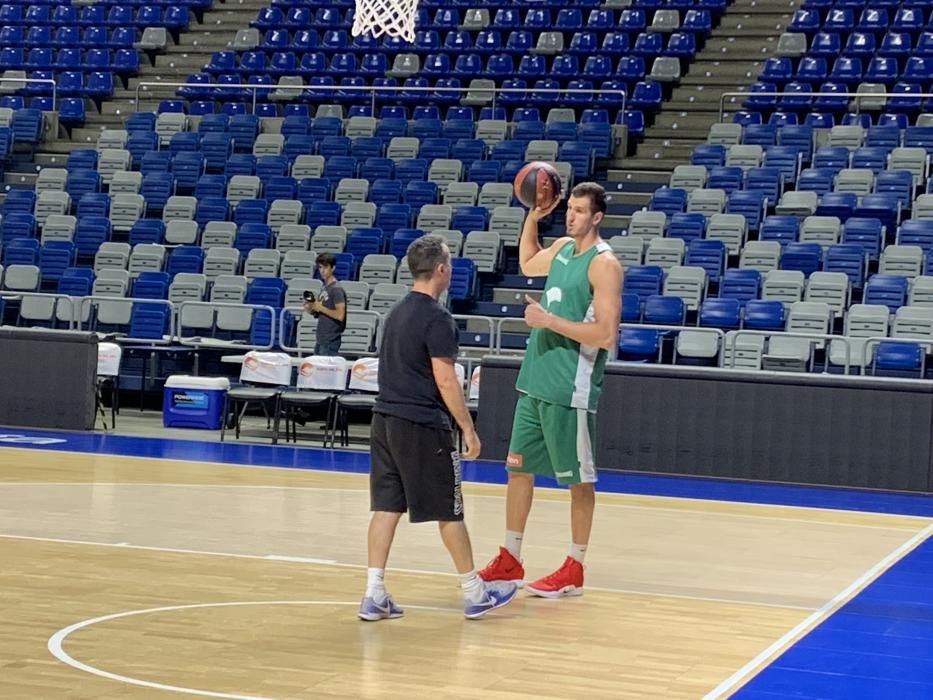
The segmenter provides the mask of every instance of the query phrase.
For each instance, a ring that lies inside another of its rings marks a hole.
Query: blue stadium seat
[[[900,217],[900,209],[897,196],[891,193],[875,193],[862,196],[853,216],[879,219],[890,230],[896,230]]]
[[[929,254],[933,247],[933,220],[925,220],[906,220],[901,223],[897,231],[896,244],[901,245],[913,245],[921,247],[925,254]]]
[[[234,247],[240,251],[241,255],[245,258],[251,250],[258,248],[270,248],[272,241],[271,229],[265,223],[253,222],[246,222],[239,225],[235,240]],[[236,208],[239,209],[243,202]]]
[[[814,272],[822,269],[823,249],[818,243],[789,242],[782,250],[780,266],[784,270],[797,270],[803,272],[807,278]]]
[[[770,240],[776,241],[783,247],[797,240],[799,227],[799,221],[796,216],[784,215],[769,215],[764,219],[760,228],[760,239],[765,241]]]
[[[921,371],[924,357],[924,348],[919,343],[884,341],[880,341],[875,349],[873,366],[876,374],[885,374],[891,376],[923,376]]]
[[[880,304],[888,307],[892,313],[902,306],[906,304],[908,288],[908,281],[905,277],[883,274],[875,274],[869,278],[865,286],[863,300],[867,304]]]
[[[726,147],[721,144],[700,144],[692,150],[689,162],[693,165],[703,165],[708,168],[716,166],[723,166],[725,161],[726,151]]]
[[[719,297],[736,300],[742,306],[752,299],[757,299],[760,293],[761,285],[761,274],[758,270],[742,268],[730,268],[725,271],[720,281]]]
[[[140,339],[154,339],[161,340],[168,331],[171,309],[167,305],[141,302],[133,303],[128,333],[129,337]]]
[[[744,215],[749,230],[754,231],[758,230],[764,215],[767,198],[766,192],[760,189],[747,189],[743,191],[736,191],[729,194],[726,203],[726,213]]]
[[[389,243],[389,252],[400,260],[406,256],[408,247],[411,243],[425,234],[425,231],[417,228],[400,228],[395,230]]]
[[[700,267],[706,271],[707,277],[711,282],[718,282],[726,266],[727,252],[725,244],[722,240],[694,240],[688,244],[684,261],[684,265]]]
[[[656,362],[659,358],[661,342],[661,332],[655,329],[626,326],[620,330],[618,359],[622,361],[637,362]]]
[[[693,240],[700,239],[705,235],[706,217],[700,213],[675,213],[670,218],[667,234],[668,238],[678,238],[688,243]]]
[[[166,299],[171,276],[167,272],[151,271],[146,271],[140,273],[133,282],[130,296],[142,299]]]
[[[774,330],[783,331],[785,324],[785,307],[781,301],[773,300],[750,300],[745,304],[742,328],[753,330]]]
[[[650,265],[633,265],[626,268],[623,280],[623,293],[635,295],[639,299],[639,303],[643,303],[649,296],[661,294],[664,274],[661,267]]]
[[[633,293],[623,293],[621,301],[621,319],[622,323],[641,323],[641,302],[639,296]]]
[[[648,324],[681,326],[685,323],[686,307],[682,298],[676,296],[650,295],[644,299],[643,322]]]
[[[452,300],[465,300],[474,298],[476,290],[476,270],[474,262],[468,258],[458,258],[452,258],[451,265],[452,269],[451,282],[449,289],[449,295]]]
[[[855,193],[849,192],[831,192],[821,195],[815,214],[819,216],[833,216],[839,218],[843,223],[855,214],[858,203],[858,197]]]
[[[100,177],[95,169],[82,169],[76,168],[69,171],[67,179],[65,189],[71,198],[73,202],[77,202],[84,194],[100,192],[101,182]]]
[[[866,274],[868,257],[864,249],[858,245],[844,243],[830,246],[826,249],[823,270],[829,272],[842,272],[848,276],[853,289],[859,290],[863,288]]]
[[[2,237],[3,249],[2,262],[4,266],[15,265],[36,265],[38,258],[40,247],[39,241],[33,238],[7,237]]]
[[[187,246],[183,245],[175,248],[170,254],[166,270],[168,274],[172,277],[179,273],[192,273],[197,274],[201,273],[203,262],[204,252],[202,248],[198,246]]]
[[[741,313],[742,307],[738,299],[732,298],[709,298],[701,303],[698,313],[698,325],[702,327],[713,327],[725,330],[738,329],[741,322]]]
[[[202,229],[211,221],[224,221],[228,219],[229,213],[229,205],[224,195],[213,194],[199,198],[196,209],[195,220]]]
[[[686,190],[679,188],[662,187],[656,190],[649,201],[649,209],[653,211],[662,211],[669,217],[676,213],[682,212],[686,210],[688,195]]]
[[[164,240],[165,229],[165,225],[161,219],[140,219],[133,224],[128,235],[128,241],[131,246],[139,244],[162,244]]]

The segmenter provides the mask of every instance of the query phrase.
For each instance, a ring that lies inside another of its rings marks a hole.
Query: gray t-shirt
[[[343,321],[336,320],[324,314],[318,314],[317,337],[318,341],[330,341],[340,338],[346,327],[346,315]],[[344,291],[335,280],[324,287],[318,296],[318,300],[327,309],[334,310],[337,304],[346,304],[346,296]]]

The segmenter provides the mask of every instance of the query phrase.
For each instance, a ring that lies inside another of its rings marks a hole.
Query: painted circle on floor
[[[58,660],[76,669],[107,679],[141,687],[205,697],[224,698],[234,700],[275,700],[266,696],[247,695],[179,686],[151,681],[111,672],[95,667],[76,659],[64,650],[64,642],[74,633],[98,624],[120,619],[146,615],[214,608],[269,606],[359,606],[359,601],[303,600],[305,601],[249,601],[176,605],[133,610],[115,613],[84,620],[61,629],[50,637],[47,644],[48,651]],[[460,609],[413,605],[404,605],[406,610],[410,609],[446,613],[462,613]],[[360,625],[373,624],[360,621]]]

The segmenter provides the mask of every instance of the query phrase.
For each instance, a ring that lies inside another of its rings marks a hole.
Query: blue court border
[[[776,700],[780,698],[819,698],[923,700],[933,699],[933,537],[927,538],[853,598],[778,656],[731,696],[741,700]],[[319,470],[361,474],[369,471],[368,452],[232,442],[214,442],[76,432],[24,430],[20,428],[0,428],[0,446],[203,462],[242,466]],[[597,488],[605,492],[910,515],[933,518],[933,494],[907,494],[841,488],[765,483],[695,477],[659,475],[603,470]],[[463,480],[482,483],[505,483],[503,463],[476,461],[463,463]],[[541,478],[540,485],[557,486],[553,481]]]
[[[0,446],[105,454],[117,456],[142,457],[196,461],[246,466],[318,470],[352,473],[368,473],[369,452],[284,445],[252,444],[233,440],[225,442],[186,440],[148,436],[143,437],[97,433],[24,429],[16,427],[0,428]],[[768,483],[714,478],[601,470],[596,490],[604,492],[802,507],[885,513],[933,518],[933,494],[898,493],[835,487]],[[474,461],[464,462],[463,477],[465,481],[496,484],[505,483],[506,475],[502,462]],[[538,477],[540,485],[557,487],[556,481]],[[43,439],[62,440],[51,444],[40,444]],[[23,436],[18,442],[9,436]]]

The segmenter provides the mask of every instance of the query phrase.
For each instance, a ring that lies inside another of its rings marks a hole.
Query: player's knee
[[[591,499],[595,497],[595,486],[591,483],[576,483],[569,486],[572,498],[580,498]]]

